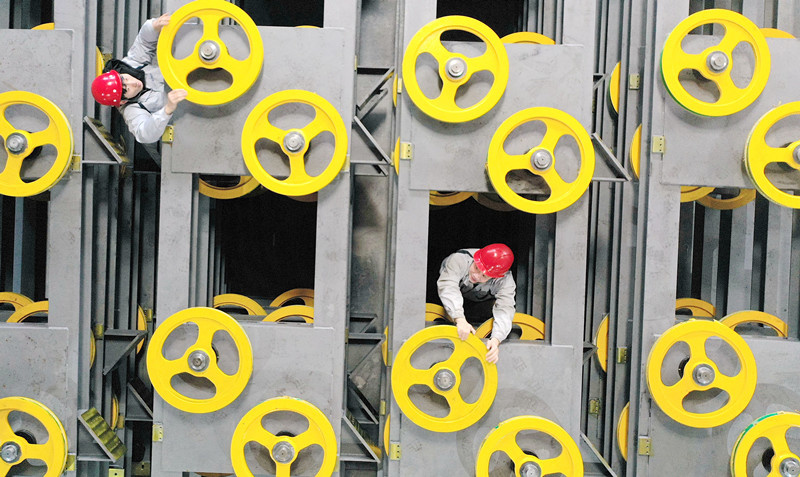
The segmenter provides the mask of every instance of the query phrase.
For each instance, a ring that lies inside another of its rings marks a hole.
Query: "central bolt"
[[[458,79],[462,77],[466,74],[467,70],[467,64],[463,59],[459,58],[453,58],[448,60],[445,66],[446,71],[448,76],[452,79]]]
[[[702,386],[706,386],[711,384],[715,378],[715,373],[712,367],[706,364],[701,364],[694,368],[693,377],[696,383]]]
[[[800,461],[794,457],[790,457],[783,460],[780,464],[779,468],[779,472],[782,477],[797,477],[800,473]]]
[[[14,442],[7,442],[0,447],[0,458],[5,462],[9,464],[14,463],[18,461],[21,455],[21,449],[19,445]]]
[[[442,391],[447,391],[453,388],[455,384],[456,380],[455,374],[451,371],[447,369],[442,369],[437,371],[434,377],[434,384]]]
[[[292,445],[288,442],[284,441],[280,441],[273,447],[272,451],[272,455],[275,461],[282,464],[286,464],[292,461],[295,455],[295,451]]]
[[[551,154],[545,150],[541,149],[532,154],[532,163],[534,167],[539,170],[544,170],[548,169],[551,165],[553,159]]]
[[[207,369],[209,365],[209,356],[205,352],[197,350],[190,354],[188,360],[189,367],[193,370],[197,372],[203,371]]]
[[[541,477],[542,471],[539,465],[534,462],[526,462],[521,466],[520,471],[520,475],[523,477]]]
[[[723,71],[727,68],[729,64],[729,60],[726,54],[720,51],[715,51],[710,54],[707,58],[707,66],[713,71],[718,73]]]
[[[296,131],[292,131],[285,136],[284,141],[284,145],[288,151],[293,152],[297,152],[301,150],[305,145],[305,141],[304,137],[301,132]]]
[[[23,152],[27,149],[27,141],[24,135],[15,132],[9,135],[6,140],[6,146],[12,154],[19,154]]]
[[[201,59],[205,62],[211,62],[217,59],[220,53],[220,48],[218,44],[212,41],[208,40],[200,44],[199,51],[199,55]]]

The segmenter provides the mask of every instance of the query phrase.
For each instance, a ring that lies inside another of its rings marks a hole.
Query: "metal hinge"
[[[628,88],[631,90],[638,90],[640,86],[640,75],[638,74],[630,74],[629,77]]]
[[[600,412],[601,408],[601,403],[600,399],[590,399],[589,402],[589,414],[594,416],[598,416]]]
[[[658,135],[654,135],[651,142],[652,146],[651,149],[653,153],[659,153],[663,154],[665,151],[665,137]]]
[[[397,82],[396,94],[400,94],[402,93],[403,85],[402,87],[403,79],[398,77]]]
[[[124,477],[125,474],[124,469],[109,469],[108,472],[108,477]]]
[[[653,455],[652,450],[652,441],[650,437],[644,436],[638,436],[638,455],[644,455],[651,456]]]
[[[66,466],[64,470],[67,471],[75,471],[76,469],[76,454],[69,454],[68,453],[67,458]]]
[[[171,125],[167,125],[165,129],[161,139],[163,143],[170,144],[172,144],[174,139],[174,127]]]
[[[616,350],[616,362],[619,363],[626,363],[628,358],[628,348],[626,347],[618,347]]]
[[[153,310],[148,308],[147,309],[143,309],[145,320],[147,323],[151,323],[153,320]]]
[[[77,172],[81,170],[81,156],[77,154],[73,154],[71,159],[70,166],[70,170],[74,172]]]
[[[406,142],[400,142],[400,150],[399,154],[401,159],[406,160],[411,160],[413,157],[413,144]]]
[[[379,415],[385,415],[386,413],[386,402],[385,400],[381,400],[380,403],[379,411]]]
[[[390,445],[389,456],[390,460],[400,460],[401,454],[401,447],[399,442],[391,442]]]
[[[94,335],[96,339],[103,339],[105,327],[102,323],[99,323],[95,324],[93,329]]]
[[[163,440],[164,432],[163,425],[154,423],[152,429],[152,441],[155,442],[160,442]]]

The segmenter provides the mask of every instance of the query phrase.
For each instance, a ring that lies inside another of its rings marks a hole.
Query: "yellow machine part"
[[[792,429],[794,435],[800,427],[800,414],[793,412],[776,412],[758,418],[746,428],[739,436],[733,448],[730,460],[730,476],[735,477],[750,477],[747,467],[748,454],[758,439],[766,439],[769,443],[771,449],[774,453],[770,461],[771,471],[767,477],[779,477],[796,474],[795,470],[800,468],[800,456],[791,450],[787,438],[787,433]]]
[[[512,325],[516,325],[520,328],[521,332],[520,340],[543,340],[545,333],[545,322],[527,314],[516,312],[512,320]],[[476,330],[476,336],[480,338],[488,338],[492,332],[494,319],[491,318],[480,325]]]
[[[317,192],[333,181],[342,169],[347,159],[348,143],[347,129],[341,117],[332,104],[322,97],[312,92],[303,90],[284,90],[275,93],[260,101],[249,114],[242,130],[241,145],[245,163],[250,173],[260,184],[276,193],[288,196],[304,196]],[[311,177],[305,169],[305,156],[313,139],[323,132],[330,132],[336,141],[329,165],[319,175]],[[303,127],[283,130],[270,123],[269,112],[285,104],[307,104],[315,110],[315,117]],[[262,139],[267,139],[279,145],[282,151],[289,159],[290,173],[285,179],[278,179],[267,172],[261,164],[256,153],[256,143]]]
[[[250,17],[243,10],[232,3],[215,0],[196,0],[186,4],[172,13],[169,23],[163,28],[160,34],[157,49],[157,61],[166,83],[173,89],[183,89],[187,91],[187,100],[200,105],[220,105],[234,100],[246,92],[260,76],[263,63],[263,44],[258,28]],[[241,60],[235,58],[229,53],[227,45],[222,41],[219,30],[220,22],[227,18],[233,19],[247,37],[249,53],[247,57]],[[232,85],[219,91],[202,91],[190,87],[188,77],[192,72],[203,69],[208,70],[220,69],[227,71],[232,79]],[[197,40],[192,52],[187,57],[180,59],[173,57],[173,45],[182,26],[194,19],[199,19],[203,26],[202,36]]]
[[[429,201],[430,205],[439,206],[450,206],[465,201],[475,194],[471,192],[451,192],[431,191]]]
[[[384,366],[388,366],[388,327],[386,327],[384,331],[384,339],[382,343],[381,344],[381,350]]]
[[[145,317],[144,311],[141,306],[137,306],[137,330],[142,331],[147,331],[147,325]],[[147,336],[137,345],[137,355],[143,349]]]
[[[426,323],[434,323],[437,319],[442,320],[449,321],[447,322],[453,321],[448,318],[446,311],[443,306],[437,304],[431,303],[425,303],[425,317]]]
[[[735,196],[727,199],[716,198],[709,194],[696,201],[706,207],[718,210],[732,210],[743,206],[755,200],[756,192],[754,189],[740,189],[739,193]]]
[[[698,317],[716,317],[716,310],[714,305],[704,300],[692,298],[681,298],[676,300],[676,311],[683,309],[691,310],[691,316]]]
[[[390,424],[391,416],[387,414],[386,420],[384,425],[383,436],[383,444],[384,452],[388,454],[390,447]]]
[[[545,35],[534,32],[516,32],[507,35],[501,38],[501,41],[506,44],[511,43],[535,44],[546,45],[555,45],[555,41]]]
[[[775,331],[777,335],[784,338],[788,337],[788,324],[776,316],[764,312],[753,310],[745,310],[729,314],[718,321],[735,330],[738,325],[745,323],[758,323],[769,327]]]
[[[153,334],[147,352],[147,371],[155,390],[167,403],[180,410],[191,413],[206,413],[218,410],[233,402],[245,388],[251,376],[253,365],[253,357],[252,346],[246,333],[239,323],[224,312],[213,308],[197,307],[183,310],[171,315],[158,326]],[[168,337],[179,327],[192,322],[198,327],[198,340],[186,350],[181,358],[169,360],[164,356],[164,345]],[[182,374],[186,374],[207,379],[215,386],[216,392],[213,397],[205,399],[192,398],[181,393],[172,386],[172,377]],[[216,332],[226,332],[237,347],[239,367],[235,374],[229,376],[219,368],[218,360],[228,358],[222,354],[218,359],[212,345],[212,340]]]
[[[268,314],[265,309],[254,300],[246,296],[238,294],[222,294],[214,297],[213,302],[213,308],[219,309],[225,307],[238,307],[244,309],[248,315],[255,315],[259,316]]]
[[[619,112],[620,84],[620,62],[617,62],[612,72],[609,83],[608,92],[609,99],[612,106],[614,112],[617,113]]]
[[[630,403],[627,403],[621,412],[618,421],[616,428],[617,445],[623,459],[627,460],[628,455],[627,440],[628,442],[629,415]]]
[[[16,312],[17,311],[24,307],[33,303],[33,301],[29,298],[24,295],[12,292],[0,292],[0,303],[5,304],[9,304],[13,306]]]
[[[714,187],[688,186],[682,186],[681,191],[680,202],[682,203],[695,201],[707,196],[709,194],[714,191]]]
[[[577,120],[568,114],[557,109],[544,107],[534,107],[517,112],[503,122],[494,133],[489,148],[486,166],[490,180],[496,192],[509,204],[520,210],[531,213],[544,214],[560,211],[576,202],[586,191],[592,179],[595,165],[595,153],[589,134]],[[507,174],[514,170],[524,170],[541,177],[547,184],[550,189],[550,196],[545,200],[537,201],[524,198],[512,190],[507,181]],[[545,124],[547,131],[539,144],[533,147],[523,154],[509,155],[504,148],[505,141],[514,130],[523,125],[533,121],[539,121]],[[562,137],[571,137],[576,141],[580,154],[580,166],[577,177],[571,182],[565,182],[556,169],[557,158],[555,153],[556,145]]]
[[[424,113],[433,118],[444,122],[455,123],[470,121],[482,116],[496,105],[504,93],[508,81],[509,71],[509,61],[503,43],[490,27],[473,18],[455,15],[437,18],[420,29],[411,39],[405,51],[402,64],[402,78],[405,92],[414,104]],[[418,57],[424,53],[431,54],[438,64],[438,73],[442,83],[442,90],[437,98],[429,99],[423,92],[417,81],[416,65]],[[458,106],[455,99],[459,88],[467,83],[474,74],[481,71],[490,71],[495,79],[487,94],[474,105],[464,108]],[[486,45],[486,50],[481,56],[471,57],[449,51],[442,43],[441,38],[442,34],[449,31],[464,31],[473,34]]]
[[[583,459],[577,444],[562,427],[550,420],[536,416],[519,416],[503,421],[492,429],[482,442],[476,460],[476,477],[489,477],[489,466],[491,456],[496,452],[503,452],[512,460],[517,476],[524,475],[551,475],[582,476],[584,471],[583,464]],[[538,458],[533,450],[521,447],[517,441],[517,434],[524,431],[537,431],[547,435],[558,443],[561,447],[561,452],[557,456],[548,458]]]
[[[263,321],[268,322],[278,322],[286,320],[287,318],[294,317],[302,318],[305,323],[314,323],[314,308],[306,305],[290,305],[278,308],[266,316]]]
[[[770,74],[771,59],[768,45],[764,35],[753,22],[741,14],[725,9],[707,9],[693,14],[678,24],[669,35],[665,42],[661,56],[661,68],[662,78],[668,91],[675,101],[686,109],[702,116],[725,116],[733,114],[744,109],[755,101],[764,89]],[[681,43],[694,29],[709,24],[723,25],[725,33],[718,44],[707,48],[698,54],[690,54],[683,50]],[[719,93],[719,99],[713,102],[704,101],[693,96],[684,88],[679,79],[679,73],[687,69],[696,71],[706,79],[715,83]],[[738,87],[732,79],[731,72],[735,66],[733,51],[742,42],[752,49],[754,56],[754,72],[749,84],[743,88]]]
[[[227,187],[217,186],[211,184],[201,179],[199,181],[199,193],[209,197],[221,200],[235,199],[245,196],[257,188],[260,183],[251,176],[240,176],[238,183],[232,186]]]
[[[116,428],[118,422],[119,416],[119,400],[117,396],[113,394],[111,405],[111,421],[110,426],[112,430]]]
[[[92,368],[95,362],[96,356],[96,342],[95,344],[96,337],[93,331],[90,330],[89,347],[90,345],[90,369]]]
[[[596,347],[596,351],[598,362],[603,370],[607,372],[608,355],[609,321],[609,317],[607,314],[601,322],[594,337],[594,343]]]
[[[766,38],[778,38],[791,39],[795,39],[796,37],[790,33],[785,31],[773,28],[760,28],[760,30],[765,37]]]
[[[7,321],[9,323],[19,323],[24,321],[34,315],[39,314],[47,314],[49,311],[49,301],[47,300],[40,301],[31,303],[20,308],[9,317]]]
[[[497,389],[497,366],[485,361],[486,347],[480,339],[471,334],[467,340],[462,341],[458,336],[456,327],[447,325],[429,327],[419,331],[410,337],[401,347],[397,353],[392,364],[391,383],[394,397],[401,411],[414,423],[428,430],[436,432],[454,432],[467,428],[479,420],[489,409],[494,399]],[[461,380],[461,369],[468,358],[477,358],[482,368],[484,379],[480,397],[473,403],[466,403],[458,391]],[[418,408],[409,397],[409,389],[415,385],[425,385],[445,399],[449,406],[449,413],[443,417],[435,417]],[[420,369],[411,365],[411,356],[424,345],[437,340],[448,340],[455,346],[453,352],[447,360],[433,364],[427,369]]]
[[[255,442],[267,448],[277,468],[276,473],[277,477],[287,477],[291,476],[290,467],[295,461],[300,451],[312,445],[320,445],[324,454],[322,464],[316,476],[325,477],[332,475],[335,469],[338,454],[336,436],[330,422],[318,408],[309,402],[299,399],[285,396],[267,400],[252,408],[239,422],[233,434],[231,442],[231,461],[236,475],[240,477],[251,477],[255,476],[245,460],[245,447],[250,442]],[[284,435],[282,431],[274,434],[264,428],[262,422],[264,417],[273,413],[289,413],[298,414],[308,422],[308,429],[296,436]]]
[[[307,306],[312,307],[314,306],[314,290],[306,288],[297,288],[286,291],[277,297],[270,303],[269,307],[279,307],[284,306],[292,300],[299,300]]]
[[[757,379],[756,360],[745,340],[721,322],[693,319],[673,326],[657,339],[651,350],[647,361],[646,376],[649,391],[654,400],[665,414],[674,420],[688,427],[707,428],[723,425],[738,416],[748,405],[755,391]],[[740,366],[737,375],[731,376],[721,373],[717,364],[706,354],[705,342],[710,338],[719,338],[729,345],[737,357]],[[712,389],[724,390],[730,398],[721,408],[710,412],[698,413],[687,410],[684,405],[684,400],[692,391],[705,391]],[[668,351],[679,342],[687,343],[690,351],[689,358],[683,368],[683,374],[676,384],[668,386],[663,381],[662,366]]]
[[[640,177],[640,167],[641,147],[641,143],[642,125],[640,124],[635,131],[633,136],[629,153],[630,163],[631,168],[633,172],[637,179]]]
[[[69,122],[65,114],[52,102],[46,98],[37,94],[25,91],[7,91],[0,94],[0,135],[3,139],[5,151],[7,155],[5,167],[0,174],[0,194],[8,196],[23,197],[34,196],[52,188],[66,173],[72,161],[73,145],[73,136]],[[46,116],[49,122],[45,129],[34,132],[15,128],[6,117],[6,110],[13,105],[26,105],[34,108]],[[51,145],[56,149],[57,154],[50,169],[38,179],[28,182],[22,179],[22,164],[38,147]]]
[[[7,476],[10,469],[15,465],[29,459],[42,460],[48,468],[43,477],[56,477],[61,475],[66,468],[68,444],[66,432],[63,425],[57,416],[45,405],[35,400],[24,397],[5,397],[0,400],[0,445],[4,446],[4,459],[0,459],[0,476]],[[23,437],[16,434],[17,429],[13,429],[9,417],[10,412],[21,412],[35,418],[48,435],[43,444],[31,444]],[[14,458],[10,463],[5,457]]]

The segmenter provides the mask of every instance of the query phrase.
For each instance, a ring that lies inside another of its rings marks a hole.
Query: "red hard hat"
[[[513,262],[514,258],[513,254],[510,248],[504,244],[496,243],[484,247],[475,252],[474,257],[475,262],[480,270],[486,275],[493,278],[498,278],[503,277],[505,273],[509,270]]]
[[[91,86],[92,95],[99,104],[110,106],[116,106],[120,104],[122,97],[122,83],[121,78],[118,72],[114,70],[110,70],[94,79]]]

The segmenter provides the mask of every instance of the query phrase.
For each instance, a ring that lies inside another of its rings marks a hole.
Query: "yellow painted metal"
[[[425,318],[427,323],[434,323],[437,319],[441,320],[450,321],[444,308],[440,305],[432,303],[425,303]]]
[[[716,310],[714,305],[704,300],[692,298],[681,298],[676,300],[676,311],[683,309],[687,309],[691,312],[691,316],[698,317],[716,317]]]
[[[800,114],[800,100],[781,105],[769,111],[760,118],[750,133],[746,146],[744,162],[749,176],[758,191],[769,200],[780,205],[800,210],[800,195],[793,195],[780,189],[774,185],[766,175],[766,169],[770,166],[779,166],[800,171],[800,134],[795,133],[798,139],[783,147],[772,147],[766,143],[766,135],[778,122],[786,118]],[[800,188],[800,180],[796,185]]]
[[[13,306],[16,312],[23,307],[32,304],[33,302],[31,299],[24,295],[18,293],[10,292],[0,292],[0,303],[5,304],[9,304]]]
[[[147,326],[145,317],[144,312],[141,306],[137,306],[137,330],[142,331],[147,331]],[[145,337],[137,346],[137,354],[142,350],[147,337]]]
[[[404,343],[396,354],[392,367],[391,380],[393,395],[401,411],[414,423],[428,430],[436,432],[454,432],[467,428],[479,420],[491,406],[497,390],[497,366],[485,361],[486,345],[473,334],[463,341],[458,336],[456,327],[447,325],[429,327],[419,331],[413,335]],[[409,389],[415,385],[425,385],[445,399],[449,406],[449,413],[443,417],[436,417],[426,413],[415,405],[409,397]],[[460,394],[461,368],[469,358],[476,358],[482,367],[483,383],[481,394],[474,403],[467,403]],[[411,365],[412,355],[424,345],[438,340],[451,342],[454,347],[453,353],[445,361],[434,363],[427,369],[420,369]],[[454,385],[448,390],[441,390],[434,383],[434,379],[439,371],[449,371],[454,377]]]
[[[5,166],[0,175],[0,194],[9,196],[24,197],[36,195],[53,187],[66,173],[71,165],[73,148],[73,138],[69,121],[62,111],[52,102],[46,98],[37,94],[25,91],[7,91],[0,94],[0,135],[3,139],[7,158]],[[46,116],[49,122],[45,129],[35,132],[15,128],[6,117],[6,110],[13,105],[26,105],[37,109]],[[53,164],[47,172],[39,178],[26,183],[22,178],[23,161],[31,156],[38,147],[52,145],[57,151]],[[16,153],[10,151],[7,142],[12,133],[25,139],[24,149]]]
[[[347,130],[341,117],[332,104],[317,94],[303,90],[283,90],[270,95],[255,106],[246,119],[242,132],[241,145],[245,163],[252,176],[265,187],[277,193],[289,196],[301,196],[310,194],[318,191],[330,183],[341,171],[347,158],[348,142]],[[331,132],[335,141],[331,161],[323,172],[313,178],[305,170],[305,156],[313,139],[323,132]],[[315,116],[311,122],[300,128],[281,130],[269,122],[269,113],[276,108],[286,104],[307,104],[315,110]],[[262,166],[256,153],[256,143],[261,139],[267,139],[279,145],[284,154],[289,158],[290,173],[288,177],[280,180],[269,174]],[[302,138],[301,147],[296,151],[291,151],[287,147],[284,140]]]
[[[278,322],[286,320],[287,318],[294,317],[302,318],[305,323],[313,323],[314,319],[314,307],[303,305],[290,305],[278,308],[266,316],[263,321],[268,322]]]
[[[398,82],[398,75],[393,74],[394,78],[393,77],[392,88],[392,93],[393,105],[395,108],[397,104]]]
[[[619,112],[620,84],[620,62],[617,62],[612,72],[609,83],[608,92],[609,99],[612,106],[614,112],[617,113]]]
[[[502,42],[507,44],[512,43],[538,44],[545,45],[555,45],[555,41],[545,35],[534,32],[516,32],[507,35],[501,38]]]
[[[292,300],[300,300],[304,304],[310,307],[314,307],[314,290],[306,288],[295,288],[287,291],[278,296],[270,303],[269,307],[279,307],[284,306]]]
[[[95,76],[99,76],[101,74],[104,67],[105,63],[103,56],[99,48],[96,46],[95,69]],[[31,28],[33,30],[54,30],[56,25],[52,22],[38,25]]]
[[[381,345],[381,349],[384,366],[388,366],[388,327],[386,327],[384,331],[384,339]]]
[[[39,314],[47,314],[49,311],[49,300],[44,300],[42,301],[34,302],[19,309],[10,316],[7,321],[9,323],[19,323],[24,321],[34,315]]]
[[[116,428],[119,416],[119,400],[116,395],[112,395],[111,410],[111,420],[110,427],[112,430]]]
[[[592,179],[595,165],[595,155],[590,136],[579,122],[568,114],[557,109],[544,107],[534,107],[517,112],[507,119],[499,126],[490,143],[486,167],[493,187],[506,202],[518,209],[530,213],[545,214],[560,211],[573,204],[585,193]],[[524,198],[512,190],[506,181],[507,174],[514,170],[526,170],[544,179],[550,189],[550,196],[545,200],[537,201]],[[517,127],[533,121],[539,121],[545,124],[547,131],[540,143],[523,154],[511,155],[504,150],[504,142]],[[571,137],[576,141],[580,156],[580,166],[577,177],[571,182],[565,182],[556,169],[558,158],[555,152],[557,144],[562,137]],[[534,166],[533,157],[539,153],[546,153],[551,160],[549,165],[541,170]]]
[[[411,39],[404,54],[402,66],[402,78],[405,90],[412,101],[420,110],[429,116],[444,122],[457,123],[473,120],[483,115],[494,107],[503,95],[508,81],[509,63],[505,47],[500,39],[491,28],[479,21],[470,17],[453,15],[439,18],[422,27]],[[428,98],[422,91],[417,81],[416,63],[419,56],[428,53],[438,62],[438,73],[442,83],[442,89],[437,98]],[[493,83],[486,95],[474,105],[464,108],[459,107],[456,103],[457,90],[469,81],[474,74],[481,71],[490,71],[493,77]],[[441,38],[442,34],[449,31],[465,31],[477,37],[486,45],[486,50],[481,56],[471,57],[449,51],[442,43]],[[453,60],[462,62],[466,65],[465,71],[459,78],[453,78],[447,72],[447,63]]]
[[[240,176],[238,183],[232,186],[225,187],[213,185],[201,179],[199,181],[199,192],[209,197],[222,200],[234,199],[246,196],[260,185],[252,176]]]
[[[290,468],[301,451],[313,445],[320,446],[324,454],[320,468],[315,475],[319,477],[328,477],[334,473],[338,454],[336,436],[330,422],[318,408],[305,400],[284,396],[267,400],[249,410],[238,423],[231,440],[231,462],[236,475],[240,477],[253,477],[254,475],[245,458],[245,448],[249,442],[255,442],[263,446],[268,450],[276,466],[276,476],[287,477],[291,475]],[[300,420],[308,422],[308,428],[299,435],[283,435],[286,431],[280,431],[274,434],[264,428],[262,422],[265,416],[274,413],[292,413],[298,415]],[[290,461],[283,463],[278,462],[272,454],[274,447],[279,444],[291,446],[294,451]]]
[[[475,477],[490,477],[489,469],[490,459],[495,452],[503,452],[512,460],[517,476],[522,475],[519,470],[527,463],[535,464],[541,471],[540,475],[560,475],[582,477],[584,471],[582,458],[578,445],[562,427],[550,420],[536,416],[518,416],[503,421],[491,430],[484,439],[479,449],[476,461]],[[547,458],[539,458],[529,449],[522,448],[517,441],[517,434],[525,431],[537,431],[548,435],[561,446],[561,453],[553,457]]]
[[[5,397],[0,400],[0,444],[12,443],[19,447],[19,459],[12,464],[0,459],[0,476],[7,476],[10,469],[15,465],[27,459],[34,459],[44,461],[48,469],[43,477],[56,477],[61,475],[66,467],[68,444],[67,436],[63,425],[57,416],[45,405],[35,400],[24,397]],[[49,435],[43,444],[33,444],[15,433],[19,429],[14,429],[9,419],[9,414],[13,412],[22,412],[34,418]]]
[[[731,210],[745,205],[753,201],[756,196],[756,191],[753,189],[740,189],[738,194],[735,196],[727,199],[715,198],[710,194],[697,200],[697,202],[705,206],[706,207],[718,210]]]
[[[756,362],[752,352],[742,337],[720,322],[692,319],[669,328],[655,343],[649,354],[646,371],[648,388],[654,400],[665,414],[681,424],[696,428],[707,428],[719,426],[732,420],[744,410],[750,401],[756,388],[757,376]],[[729,399],[721,408],[710,412],[700,413],[688,411],[683,404],[684,398],[693,391],[704,391],[717,388],[728,393]],[[679,342],[687,343],[690,351],[690,356],[684,367],[683,375],[678,382],[670,386],[664,384],[662,374],[662,365],[668,351]],[[706,353],[705,343],[708,338],[718,338],[728,344],[735,354],[739,364],[739,372],[733,376],[724,375],[713,360]],[[711,381],[705,384],[695,381],[694,370],[701,366],[712,371]]]
[[[93,331],[90,330],[89,336],[90,356],[90,370],[93,366],[96,358],[96,342],[95,344],[96,337]]]
[[[224,312],[212,308],[196,307],[182,310],[170,316],[157,327],[151,339],[146,358],[148,374],[155,390],[167,403],[180,410],[192,413],[206,413],[218,410],[233,402],[245,388],[251,375],[253,366],[253,357],[252,346],[246,333],[239,323]],[[198,329],[198,340],[189,347],[180,358],[170,360],[165,357],[163,348],[167,339],[176,329],[189,323],[195,324]],[[172,386],[172,377],[182,374],[186,374],[207,379],[215,386],[216,394],[210,398],[200,399],[189,397],[181,393]],[[227,374],[220,369],[218,361],[229,357],[223,355],[218,358],[212,346],[212,340],[217,332],[227,333],[237,347],[239,367],[234,375]],[[199,371],[192,369],[189,364],[190,357],[195,353],[205,355],[208,367]]]
[[[517,209],[503,201],[497,194],[491,193],[474,193],[472,197],[474,200],[483,206],[495,211],[504,212],[516,211]]]
[[[787,474],[780,473],[781,463],[788,459],[800,460],[800,455],[792,451],[787,440],[787,435],[796,435],[797,430],[800,426],[800,415],[796,412],[785,412],[781,411],[763,416],[757,419],[752,423],[739,435],[731,453],[730,464],[730,476],[735,477],[750,477],[747,464],[749,453],[758,439],[766,439],[774,453],[770,461],[771,470],[767,477],[780,477]]]
[[[777,335],[784,338],[788,337],[788,324],[776,316],[761,311],[751,310],[744,310],[727,315],[719,321],[734,330],[738,325],[745,323],[758,323],[769,327],[776,331]]]
[[[244,295],[230,293],[232,294],[222,294],[214,297],[212,306],[217,309],[225,307],[238,307],[244,309],[248,315],[267,315],[265,309],[254,300]]]
[[[760,30],[766,38],[776,38],[791,39],[795,39],[796,37],[790,33],[785,31],[773,28],[760,28]]]
[[[618,421],[616,428],[617,445],[621,455],[624,460],[627,460],[628,452],[627,446],[628,442],[629,414],[630,403],[627,403],[621,412]]]
[[[385,422],[384,426],[383,435],[383,440],[384,452],[388,454],[390,449],[390,422],[392,416],[388,415]]]
[[[769,49],[764,35],[754,23],[741,14],[725,9],[708,9],[692,14],[677,25],[666,39],[661,56],[661,68],[662,78],[668,91],[675,101],[688,110],[704,116],[726,116],[742,110],[751,104],[761,94],[769,78],[771,59]],[[681,43],[694,29],[707,24],[718,24],[724,27],[725,33],[718,44],[709,47],[697,54],[690,54],[683,50]],[[687,69],[696,71],[705,78],[715,83],[719,92],[719,100],[712,102],[704,101],[693,96],[681,84],[678,74]],[[734,48],[743,42],[752,49],[755,59],[753,77],[745,88],[740,88],[734,83],[731,74],[739,57],[733,55]],[[717,71],[711,68],[712,59],[722,53],[728,58],[724,66]]]
[[[608,351],[609,316],[607,314],[601,322],[597,329],[594,339],[594,343],[596,347],[597,359],[603,371],[607,371]]]
[[[702,198],[714,191],[714,187],[686,186],[682,186],[681,189],[680,202],[682,203],[694,201]]]
[[[639,177],[640,165],[641,147],[641,143],[642,125],[640,124],[635,131],[632,140],[629,155],[631,168],[635,175],[638,180]]]
[[[472,197],[474,193],[470,192],[451,192],[431,191],[429,201],[430,205],[439,206],[450,206],[464,201]]]
[[[231,3],[220,0],[195,0],[184,5],[173,13],[168,24],[164,26],[160,34],[157,49],[157,58],[160,69],[167,84],[173,89],[183,89],[187,91],[187,100],[202,105],[220,105],[234,100],[246,92],[260,76],[264,57],[263,44],[258,28],[250,17],[242,9]],[[249,55],[241,60],[233,57],[229,52],[226,44],[221,38],[219,30],[220,22],[227,18],[233,19],[246,37],[249,44]],[[232,82],[227,88],[217,91],[202,91],[191,87],[188,78],[191,73],[197,70],[214,70],[221,69],[230,74]],[[173,48],[179,29],[194,19],[199,19],[202,23],[202,34],[195,44],[191,53],[184,58],[176,58],[173,54]],[[217,54],[213,59],[203,59],[200,54],[202,46],[207,46],[216,44]]]
[[[392,152],[392,160],[396,174],[399,175],[399,152],[400,138],[398,137],[396,141],[396,143]]]
[[[545,322],[527,314],[516,312],[512,320],[512,325],[519,326],[521,333],[520,340],[540,340],[544,339],[545,329]],[[476,330],[476,335],[480,338],[488,338],[493,328],[493,317],[480,325]]]

